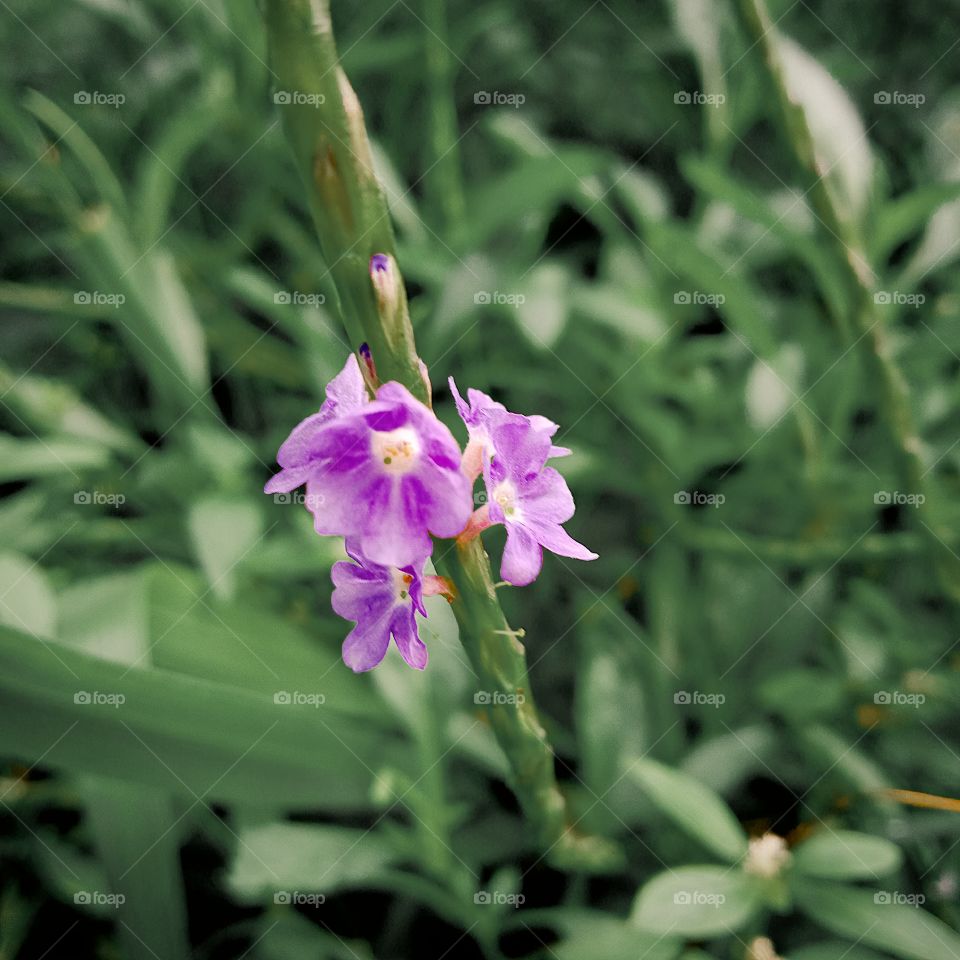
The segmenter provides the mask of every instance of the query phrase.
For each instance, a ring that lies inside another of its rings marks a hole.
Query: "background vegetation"
[[[525,628],[532,683],[558,755],[558,773],[584,826],[617,841],[623,866],[598,876],[558,872],[531,843],[447,608],[436,600],[425,630],[431,667],[421,676],[392,656],[370,676],[355,677],[338,660],[345,624],[329,612],[329,568],[340,546],[313,535],[306,510],[261,495],[280,441],[318,402],[348,350],[279,118],[260,14],[252,0],[7,1],[0,71],[0,316],[2,320],[0,501],[0,957],[255,958],[355,957],[732,958],[811,960],[960,957],[956,702],[960,687],[958,471],[960,68],[941,4],[773,3],[789,91],[804,104],[824,182],[811,182],[744,13],[731,4],[400,0],[333,6],[343,63],[362,100],[394,216],[419,349],[431,370],[438,413],[454,425],[445,376],[559,421],[578,512],[569,529],[602,556],[590,565],[550,557],[535,588],[499,591],[512,623]],[[773,877],[743,858],[747,837],[784,836],[793,860]],[[820,202],[825,182],[840,218],[832,223]]]

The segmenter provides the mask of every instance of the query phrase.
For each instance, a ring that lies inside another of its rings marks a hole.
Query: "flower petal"
[[[385,617],[374,621],[362,621],[346,637],[342,646],[342,656],[345,664],[355,672],[367,671],[378,665],[383,659],[389,646],[390,632],[390,620]]]
[[[376,563],[400,568],[421,563],[431,554],[432,546],[423,514],[424,504],[415,496],[405,496],[403,491],[404,483],[396,482],[396,478],[380,475],[375,493],[352,498],[353,510],[366,511],[360,538],[362,553]]]
[[[377,476],[368,462],[363,462],[352,471],[341,474],[320,470],[314,471],[308,480],[305,504],[314,516],[314,526],[316,533],[324,535],[351,536],[361,532],[365,519],[363,510],[357,508],[358,492],[369,491]]]
[[[455,537],[462,531],[468,522],[473,509],[470,480],[458,469],[445,469],[433,467],[423,469],[418,474],[405,477],[403,481],[405,496],[416,499],[422,505],[427,529],[434,535],[441,538]]]
[[[408,606],[401,606],[396,610],[391,623],[391,630],[401,655],[408,665],[416,669],[422,670],[426,667],[428,660],[428,650],[419,637],[413,608]]]
[[[457,411],[461,419],[468,427],[475,424],[476,420],[475,416],[469,405],[463,399],[457,387],[452,375],[448,377],[448,385],[454,400]]]
[[[308,463],[304,465],[285,468],[268,480],[264,487],[264,493],[268,494],[283,493],[288,493],[305,483],[313,466]]]
[[[327,385],[325,393],[326,398],[320,410],[320,414],[332,418],[354,412],[369,402],[369,399],[356,355],[352,352],[348,357],[340,373]]]
[[[537,526],[530,531],[541,545],[557,555],[583,560],[594,560],[598,558],[598,554],[594,553],[574,539],[558,524],[546,524],[542,526]]]
[[[331,571],[331,578],[335,587],[331,599],[331,604],[335,613],[343,618],[357,622],[380,618],[386,614],[393,603],[392,589],[388,577],[378,570],[370,570],[353,563],[342,561],[335,564]]]
[[[533,582],[538,575],[542,566],[542,550],[533,535],[520,524],[507,523],[507,540],[501,563],[501,578],[516,586],[524,586]]]
[[[536,429],[528,418],[517,414],[501,413],[491,420],[490,437],[494,452],[494,459],[502,463],[510,479],[517,483],[537,474],[546,462],[552,447],[550,437],[546,431]]]
[[[518,486],[518,495],[525,522],[532,526],[536,523],[563,523],[573,516],[575,508],[574,501],[564,478],[558,471],[550,467],[545,467],[534,477],[526,480]]]

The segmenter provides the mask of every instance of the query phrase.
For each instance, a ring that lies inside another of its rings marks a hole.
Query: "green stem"
[[[277,92],[290,102],[279,102],[285,130],[304,183],[327,268],[336,290],[341,320],[355,348],[367,341],[373,353],[381,379],[401,381],[419,400],[430,401],[421,375],[405,301],[392,325],[382,324],[369,274],[371,256],[377,252],[394,256],[394,236],[382,188],[376,179],[360,104],[338,61],[327,0],[267,0],[265,7],[270,58],[278,83]]]
[[[881,316],[875,301],[876,279],[863,243],[859,226],[853,223],[835,194],[825,166],[820,157],[803,108],[791,95],[777,41],[777,33],[763,0],[740,0],[741,13],[751,39],[760,50],[779,108],[780,118],[795,159],[810,181],[810,194],[827,235],[826,242],[834,244],[852,293],[853,332],[862,346],[862,354],[878,394],[886,428],[892,443],[900,481],[905,492],[922,495],[921,504],[913,513],[919,531],[931,548],[942,584],[955,601],[960,602],[960,558],[948,545],[949,533],[931,527],[931,492],[921,456],[921,442],[914,422],[908,385],[897,362]],[[841,333],[849,337],[848,328]]]
[[[315,96],[309,104],[281,104],[286,130],[302,175],[328,267],[337,290],[343,324],[356,344],[362,338],[370,344],[380,378],[398,381],[429,404],[429,391],[422,374],[406,306],[381,313],[370,279],[369,260],[374,253],[394,255],[393,235],[384,196],[373,174],[360,105],[338,63],[327,0],[265,0],[270,53],[279,91]],[[513,786],[541,847],[557,865],[583,869],[605,868],[618,863],[617,853],[606,841],[577,834],[570,824],[566,804],[555,779],[553,752],[538,718],[529,687],[524,650],[506,620],[495,595],[489,565],[479,540],[462,547],[451,547],[435,562],[438,572],[450,578],[458,590],[453,605],[463,645],[486,690],[507,696],[523,692],[523,702],[512,706],[490,706],[490,719],[500,744],[510,760]]]

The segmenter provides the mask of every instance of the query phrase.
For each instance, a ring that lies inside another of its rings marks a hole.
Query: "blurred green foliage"
[[[0,754],[0,957],[445,957],[768,958],[761,936],[792,960],[960,957],[958,803],[910,807],[891,800],[888,787],[949,799],[957,794],[958,596],[960,293],[960,73],[942,5],[774,4],[778,46],[842,217],[863,245],[875,321],[858,329],[851,276],[780,121],[767,70],[734,5],[420,1],[333,6],[343,63],[363,103],[395,221],[419,350],[431,370],[438,413],[453,425],[445,376],[490,391],[512,408],[559,420],[578,512],[570,531],[602,555],[590,566],[550,557],[535,588],[499,591],[512,622],[524,627],[534,689],[559,758],[558,772],[584,825],[618,840],[628,855],[623,872],[590,879],[546,868],[504,785],[506,773],[443,600],[430,601],[428,672],[416,675],[392,656],[370,676],[355,677],[338,660],[345,624],[330,614],[328,570],[340,547],[313,535],[307,511],[259,493],[288,428],[316,408],[348,349],[280,122],[256,4],[181,0],[5,2],[0,113],[0,321],[4,335],[0,375]],[[923,490],[908,487],[872,349],[878,331],[903,380]],[[765,872],[757,839],[771,832],[790,842],[789,865]]]

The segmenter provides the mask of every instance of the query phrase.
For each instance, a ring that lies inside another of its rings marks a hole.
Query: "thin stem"
[[[861,236],[861,229],[845,214],[843,205],[835,194],[825,166],[820,157],[803,108],[792,96],[777,41],[777,34],[763,0],[740,0],[740,9],[750,37],[762,52],[765,66],[778,103],[780,118],[795,159],[810,180],[810,193],[829,242],[835,246],[852,294],[852,325],[879,397],[885,425],[891,441],[900,479],[905,491],[920,496],[920,504],[912,513],[919,531],[931,547],[942,584],[954,600],[960,603],[960,558],[948,545],[948,534],[932,526],[931,492],[921,456],[921,442],[914,422],[908,385],[900,369],[875,300],[876,282]],[[841,332],[849,339],[848,328]]]
[[[405,303],[386,311],[371,282],[370,259],[375,253],[389,254],[395,266],[393,234],[383,193],[374,176],[360,104],[338,64],[327,0],[266,0],[266,18],[272,62],[280,90],[290,94],[289,103],[281,104],[286,131],[304,181],[325,257],[338,294],[343,323],[356,345],[361,339],[369,342],[380,380],[398,380],[425,402],[430,402]],[[499,743],[511,762],[513,788],[542,848],[557,865],[583,869],[606,868],[618,862],[617,852],[606,841],[577,834],[570,824],[566,803],[554,775],[554,755],[537,714],[529,685],[524,649],[500,609],[483,546],[478,539],[462,546],[446,543],[434,553],[437,572],[453,581],[457,595],[452,604],[462,642],[484,688],[497,696],[488,713]],[[303,93],[314,98],[303,104],[295,102]]]

